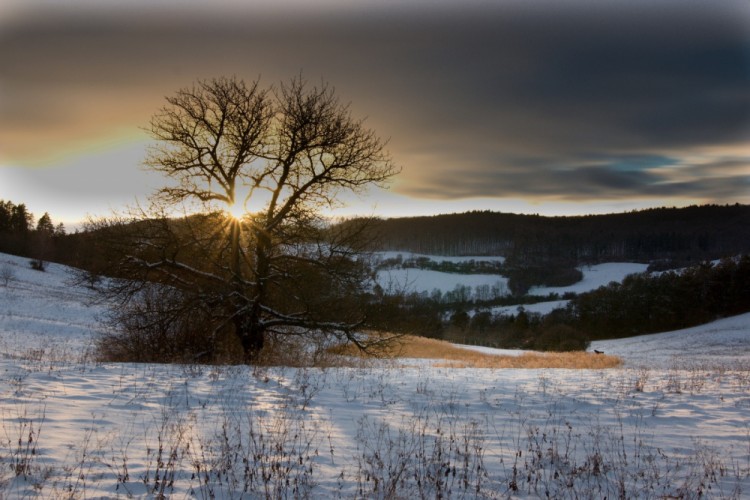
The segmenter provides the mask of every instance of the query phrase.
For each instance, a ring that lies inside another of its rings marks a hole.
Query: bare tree
[[[256,82],[249,84],[235,78],[220,78],[201,82],[177,92],[150,121],[150,133],[156,140],[145,163],[174,181],[155,196],[156,212],[134,224],[119,224],[118,239],[127,231],[132,236],[121,250],[128,256],[119,263],[119,275],[131,279],[115,281],[110,289],[125,305],[145,289],[144,283],[158,282],[178,292],[180,301],[170,292],[170,304],[179,302],[181,312],[174,311],[182,324],[190,311],[199,311],[201,329],[210,322],[212,335],[230,330],[240,342],[248,361],[263,348],[267,335],[298,335],[325,331],[366,347],[361,337],[356,334],[364,319],[356,302],[367,293],[368,268],[357,256],[361,249],[361,229],[354,225],[330,226],[320,214],[323,209],[337,205],[337,197],[343,189],[357,192],[373,184],[382,185],[398,171],[385,150],[385,143],[350,114],[328,85],[311,86],[300,77],[265,91]],[[175,217],[175,207],[189,207],[197,201],[201,208],[198,214]],[[233,216],[238,204],[245,215]]]

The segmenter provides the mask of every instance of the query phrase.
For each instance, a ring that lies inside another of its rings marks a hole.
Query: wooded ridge
[[[657,208],[631,212],[596,215],[555,217],[481,211],[431,216],[382,219],[373,224],[372,230],[377,231],[379,244],[377,250],[395,250],[438,255],[503,255],[507,257],[515,255],[523,260],[545,260],[551,256],[578,264],[617,261],[652,262],[656,260],[672,260],[686,263],[718,258],[750,251],[750,205],[720,205],[691,206],[684,208]]]

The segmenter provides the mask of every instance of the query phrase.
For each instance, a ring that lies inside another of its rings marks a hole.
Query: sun
[[[241,221],[246,215],[246,210],[241,202],[233,202],[235,203],[228,204],[225,208],[225,212],[232,218],[237,221]]]

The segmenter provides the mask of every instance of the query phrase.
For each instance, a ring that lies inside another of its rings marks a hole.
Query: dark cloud
[[[476,197],[511,197],[521,192],[526,199],[537,200],[550,199],[571,201],[592,200],[623,200],[636,197],[660,200],[671,198],[693,199],[704,202],[738,200],[746,199],[750,189],[750,158],[721,158],[712,162],[698,165],[685,164],[676,159],[664,157],[627,157],[589,160],[586,164],[562,164],[549,158],[526,158],[517,162],[508,161],[515,168],[477,170],[470,176],[461,176],[449,171],[434,172],[429,176],[425,176],[425,182],[410,187],[414,195],[434,199]]]
[[[141,127],[166,95],[198,78],[230,73],[271,83],[303,72],[308,78],[329,80],[358,115],[368,115],[368,124],[387,137],[396,160],[405,167],[398,189],[406,194],[436,198],[505,196],[569,199],[618,199],[630,196],[727,197],[748,201],[747,177],[726,167],[720,175],[707,173],[705,164],[749,160],[736,152],[750,137],[750,4],[743,2],[659,1],[655,2],[615,0],[604,2],[477,2],[329,4],[319,8],[272,8],[156,10],[145,7],[95,10],[50,9],[14,16],[0,25],[0,149],[18,163],[69,142],[126,126]],[[695,165],[688,157],[706,149],[713,157]]]

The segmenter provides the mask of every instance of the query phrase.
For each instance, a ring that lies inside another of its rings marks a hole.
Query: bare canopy
[[[385,149],[385,143],[360,121],[352,118],[348,106],[341,104],[329,85],[311,86],[300,77],[272,89],[262,89],[257,81],[247,84],[238,78],[221,78],[197,82],[193,87],[179,90],[151,120],[149,129],[155,141],[145,165],[168,176],[173,182],[154,196],[164,215],[175,206],[197,202],[203,207],[200,214],[176,219],[162,215],[138,226],[136,250],[130,250],[119,273],[140,277],[141,286],[120,283],[119,297],[143,311],[144,283],[168,284],[170,310],[180,328],[191,328],[191,317],[214,335],[231,330],[242,345],[246,361],[251,359],[263,348],[267,334],[305,334],[311,331],[332,333],[361,344],[355,332],[365,318],[356,302],[367,294],[370,272],[356,256],[361,249],[358,225],[331,226],[319,215],[322,208],[337,205],[337,195],[343,190],[358,191],[369,185],[382,185],[398,171]],[[245,208],[242,218],[231,215],[236,204]],[[154,302],[151,288],[146,302]]]
[[[360,122],[351,117],[347,106],[340,104],[332,89],[326,85],[310,88],[300,77],[269,91],[261,89],[257,81],[247,85],[243,80],[220,78],[196,83],[191,89],[181,89],[151,121],[150,132],[159,144],[151,148],[146,165],[179,181],[179,187],[164,188],[161,193],[172,202],[194,197],[202,202],[219,201],[231,206],[240,201],[246,204],[262,190],[271,195],[263,211],[268,221],[278,223],[296,209],[318,209],[322,204],[333,205],[338,188],[357,190],[372,183],[381,184],[397,172],[384,149],[384,143]],[[236,199],[240,184],[250,189],[243,200]]]

